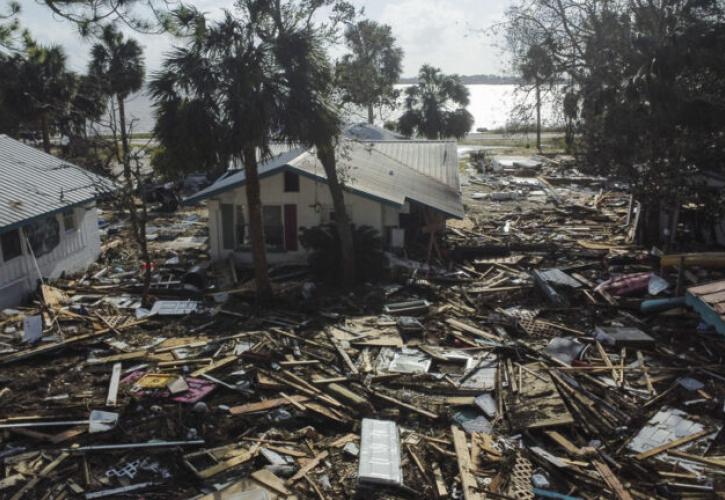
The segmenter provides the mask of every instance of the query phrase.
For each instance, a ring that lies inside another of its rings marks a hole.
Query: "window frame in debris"
[[[283,207],[282,205],[274,204],[262,205],[262,215],[264,230],[264,236],[266,248],[270,251],[279,252],[285,252],[285,244],[284,240],[285,230]],[[274,210],[278,215],[279,224],[269,224],[267,218],[267,214],[269,211]],[[270,241],[271,237],[276,237],[271,243]]]
[[[286,170],[283,174],[283,178],[284,190],[285,193],[300,193],[300,175],[295,172],[290,171]]]
[[[79,228],[77,223],[75,209],[71,207],[70,209],[64,210],[61,214],[62,219],[63,223],[64,232],[76,232]]]
[[[16,228],[9,231],[3,232],[0,236],[0,255],[2,262],[9,262],[24,255],[23,247],[19,229]],[[14,241],[8,243],[11,235],[15,235]]]

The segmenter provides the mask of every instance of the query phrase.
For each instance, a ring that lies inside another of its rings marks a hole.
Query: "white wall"
[[[71,273],[83,270],[97,259],[100,253],[100,238],[97,222],[97,212],[94,203],[84,206],[74,207],[74,212],[77,229],[68,231],[64,228],[62,214],[56,214],[60,225],[60,243],[50,252],[37,258],[37,264],[44,278],[56,278],[64,272]],[[23,245],[24,254],[5,263],[0,254],[0,309],[17,305],[30,293],[36,289],[38,274],[33,259],[25,245]]]
[[[263,205],[286,205],[293,204],[297,206],[298,231],[302,227],[312,227],[328,222],[325,217],[332,209],[332,201],[327,185],[300,175],[300,192],[284,192],[284,173],[280,173],[260,180],[261,201]],[[398,226],[398,214],[401,210],[361,196],[345,192],[345,200],[353,223],[359,226],[367,225],[376,229],[383,235],[385,226]],[[210,252],[213,260],[226,259],[231,251],[222,249],[221,218],[219,204],[232,204],[241,205],[245,214],[247,213],[245,187],[243,186],[222,194],[208,201],[210,238]],[[266,252],[269,263],[294,262],[306,262],[307,254],[300,244],[297,252]],[[241,262],[249,263],[253,260],[250,252],[236,252],[235,257]],[[322,205],[322,210],[318,211],[314,209],[317,204]]]

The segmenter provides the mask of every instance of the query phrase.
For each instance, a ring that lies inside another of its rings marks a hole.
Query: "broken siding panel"
[[[519,379],[516,373],[518,388],[518,392],[514,392],[510,386],[504,398],[507,416],[510,420],[513,429],[520,430],[572,424],[574,421],[558,391],[545,366],[541,363],[531,363],[523,366]]]
[[[43,276],[47,278],[55,278],[65,271],[69,273],[82,270],[95,261],[100,253],[100,237],[97,225],[97,212],[94,204],[86,207],[80,207],[76,209],[78,229],[73,231],[61,231],[59,244],[47,254],[43,255],[37,259],[38,266]],[[34,290],[38,279],[38,274],[32,257],[26,250],[24,254],[8,262],[0,262],[0,308],[13,306],[19,304],[25,296]],[[52,216],[60,218],[60,213]]]

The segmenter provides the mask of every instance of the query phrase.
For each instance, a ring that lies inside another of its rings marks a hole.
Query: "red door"
[[[284,205],[284,223],[285,245],[285,249],[288,251],[294,251],[298,250],[298,239],[297,216],[297,205],[291,204],[289,205]]]

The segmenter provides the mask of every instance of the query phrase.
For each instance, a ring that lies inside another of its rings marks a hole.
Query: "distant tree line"
[[[513,76],[486,74],[476,74],[474,75],[460,75],[460,81],[465,85],[487,84],[488,85],[516,85],[521,83],[522,79],[520,76],[512,75]],[[418,77],[403,77],[398,79],[398,84],[417,84],[419,80]]]
[[[658,240],[675,228],[659,228],[659,215],[664,211],[674,212],[674,219],[682,206],[694,207],[704,217],[720,218],[725,201],[723,193],[707,189],[699,175],[708,172],[724,173],[725,135],[725,16],[721,0],[663,0],[656,2],[633,0],[527,0],[519,2],[508,11],[507,38],[516,67],[526,86],[539,92],[555,93],[566,121],[568,147],[581,158],[583,167],[593,172],[621,179],[629,183],[635,196],[643,205],[645,236],[648,241]]]

